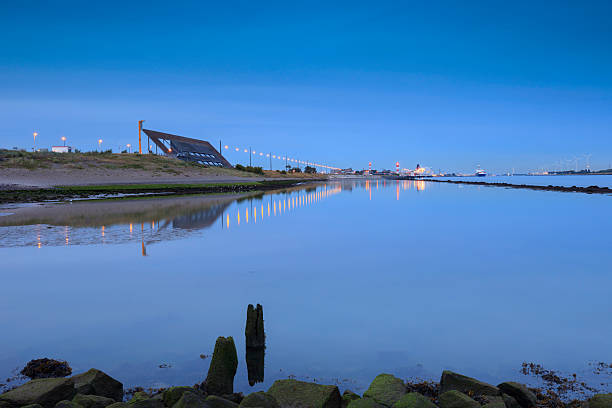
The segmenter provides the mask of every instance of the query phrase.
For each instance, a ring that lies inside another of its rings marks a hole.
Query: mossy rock
[[[84,408],[104,408],[116,402],[115,400],[106,397],[94,395],[87,395],[77,394],[71,401]]]
[[[131,406],[125,402],[116,402],[106,407],[107,408],[131,408]],[[71,407],[66,407],[69,408]]]
[[[361,398],[350,401],[347,407],[348,408],[385,408],[385,406],[381,404],[374,400],[375,399],[364,397],[366,398]]]
[[[439,408],[480,408],[480,404],[465,394],[459,391],[455,390],[451,390],[443,393],[439,396]]]
[[[54,408],[81,408],[80,406],[72,401],[66,400],[62,400],[56,404]]]
[[[183,393],[188,392],[195,392],[195,389],[193,387],[183,386],[174,386],[176,387],[171,387],[165,390],[162,397],[163,402],[166,407],[171,407],[182,397]]]
[[[362,398],[359,395],[349,390],[345,390],[342,395],[341,406],[343,408],[347,408],[350,402]]]
[[[236,403],[220,397],[218,396],[212,395],[205,398],[205,401],[208,405],[208,407],[213,408],[238,408],[239,405]]]
[[[399,400],[402,396],[406,394],[406,388],[404,383],[401,379],[389,374],[380,374],[373,380],[368,389],[362,396],[370,398],[385,406],[390,407]]]
[[[505,382],[498,385],[498,388],[504,393],[514,398],[522,408],[530,408],[535,407],[537,403],[537,399],[535,394],[531,391],[524,385],[516,382]]]
[[[261,392],[255,392],[248,395],[242,400],[240,404],[240,408],[253,408],[257,407],[266,408],[280,408],[278,401],[271,395],[265,392],[259,391]]]
[[[501,392],[500,389],[492,385],[451,371],[445,370],[442,374],[440,382],[440,394],[444,393],[448,391],[455,390],[470,395],[480,395],[501,396]]]
[[[608,393],[610,394],[599,394],[595,395],[591,398],[588,400],[589,406],[589,408],[612,408],[612,393]]]
[[[123,384],[101,371],[93,368],[84,373],[73,376],[72,378],[74,382],[76,393],[87,395],[95,395],[110,398],[116,401],[122,401],[123,397]]]
[[[393,403],[393,408],[437,408],[435,404],[430,400],[426,397],[420,394],[415,392],[411,392],[402,396],[394,405]]]
[[[204,397],[201,395],[191,392],[184,392],[180,399],[171,407],[174,408],[208,408],[209,406]]]
[[[233,384],[238,364],[237,352],[233,338],[231,336],[226,338],[222,337],[217,338],[213,354],[206,379],[206,390],[208,394],[215,395],[233,394]]]
[[[73,379],[69,378],[50,378],[46,379],[40,379],[32,380],[21,386],[0,395],[0,402],[4,401],[7,404],[11,406],[24,406],[34,404],[39,404],[45,408],[53,408],[59,402],[63,400],[71,400],[75,392]]]
[[[305,382],[291,379],[275,381],[267,392],[274,397],[280,405],[281,408],[290,408],[299,406],[301,408],[340,408],[341,402],[341,398],[338,387]]]
[[[132,397],[127,403],[131,405],[134,404],[139,401],[142,401],[150,399],[152,397],[144,391],[140,391],[133,394]]]
[[[42,405],[38,404],[28,404],[30,405],[26,405],[20,408],[43,408]]]
[[[161,399],[149,398],[147,399],[140,399],[133,403],[128,405],[131,408],[163,408],[165,407]]]

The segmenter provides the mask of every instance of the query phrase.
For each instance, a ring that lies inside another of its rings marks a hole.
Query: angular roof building
[[[148,129],[141,129],[148,137],[165,155],[187,161],[194,162],[204,165],[229,168],[233,167],[220,152],[215,149],[209,142],[205,141],[156,131]]]

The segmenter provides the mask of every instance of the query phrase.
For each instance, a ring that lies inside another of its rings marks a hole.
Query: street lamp
[[[66,137],[64,136],[62,136],[61,139],[63,142],[64,147],[66,145],[65,141],[66,143]]]
[[[101,145],[103,141],[102,139],[98,139],[98,143],[100,152],[101,152]]]
[[[127,146],[129,154],[130,152],[131,154],[131,144],[128,143],[126,146]]]
[[[36,138],[38,135],[38,133],[37,132],[33,132],[34,145],[33,150],[34,152],[35,150],[35,144]]]

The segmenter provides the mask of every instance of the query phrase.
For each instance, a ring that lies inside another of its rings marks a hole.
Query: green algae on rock
[[[383,405],[390,407],[400,399],[406,392],[406,388],[404,383],[401,379],[389,374],[380,374],[373,380],[368,389],[362,396],[371,398]]]
[[[439,398],[439,408],[480,408],[480,404],[465,394],[456,390],[453,390],[442,393]]]
[[[224,395],[233,393],[233,384],[238,364],[238,359],[235,344],[231,336],[226,338],[221,336],[217,338],[212,358],[206,380],[206,393],[213,395]]]
[[[397,402],[393,404],[392,408],[436,408],[436,405],[430,400],[426,397],[420,394],[415,392],[411,392],[402,396]]]
[[[280,408],[278,401],[271,395],[265,392],[261,391],[259,392],[255,392],[248,395],[241,401],[240,406],[242,408],[253,408],[257,407],[266,408]]]
[[[371,398],[362,398],[353,400],[348,404],[348,408],[385,408],[385,406],[379,403],[373,399]]]
[[[268,394],[272,395],[278,402],[282,408],[288,408],[298,406],[302,408],[340,408],[341,402],[341,397],[337,386],[323,385],[290,379],[285,380],[279,380],[275,381],[268,391]]]
[[[498,385],[498,388],[504,393],[514,398],[522,408],[531,408],[536,406],[537,400],[535,394],[528,389],[522,384],[515,382],[505,382]]]
[[[71,400],[75,393],[74,382],[72,378],[48,378],[46,379],[40,379],[32,380],[12,390],[0,395],[0,400],[12,406],[23,406],[33,404],[39,404],[46,408],[53,408],[55,404],[63,400]]]
[[[76,394],[72,401],[78,405],[84,408],[105,408],[110,405],[116,402],[116,401],[110,398],[105,397],[96,395],[90,395]]]

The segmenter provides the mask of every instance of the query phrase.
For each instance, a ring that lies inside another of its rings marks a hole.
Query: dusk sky
[[[236,147],[246,147],[342,167],[366,168],[370,160],[376,168],[392,168],[398,159],[403,167],[413,167],[418,163],[447,171],[473,171],[477,164],[492,172],[551,168],[561,160],[567,168],[572,157],[591,153],[591,168],[607,168],[612,160],[612,5],[609,1],[503,1],[333,2],[318,2],[50,1],[14,0],[0,3],[0,90],[0,148],[32,148],[32,131],[39,131],[38,148],[61,144],[60,137],[66,135],[69,144],[84,151],[97,148],[96,140],[102,137],[104,149],[137,144],[137,120],[146,119],[144,127]],[[231,163],[245,162],[246,154],[227,154]]]

